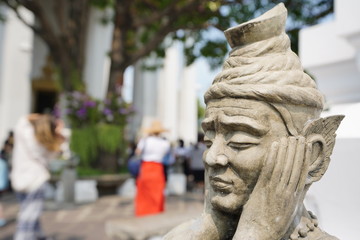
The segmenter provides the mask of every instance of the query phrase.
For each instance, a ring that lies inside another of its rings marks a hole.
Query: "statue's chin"
[[[245,203],[244,201],[244,197],[235,195],[236,194],[230,193],[226,194],[216,193],[212,193],[211,200],[211,204],[214,210],[220,211],[228,214],[235,215],[241,214],[242,207]]]

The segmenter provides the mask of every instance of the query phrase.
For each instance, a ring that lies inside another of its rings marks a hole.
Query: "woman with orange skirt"
[[[142,163],[140,169],[139,175],[136,182],[137,188],[137,192],[135,200],[135,216],[141,216],[160,213],[164,211],[165,199],[164,193],[165,185],[165,178],[162,160],[166,154],[170,149],[170,143],[161,137],[161,133],[167,131],[167,130],[163,128],[160,122],[154,121],[150,128],[146,129],[148,136],[142,139],[138,144],[136,152],[142,156]]]

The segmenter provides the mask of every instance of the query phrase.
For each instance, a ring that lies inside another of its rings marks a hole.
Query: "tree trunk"
[[[75,90],[74,89],[74,84],[72,80],[72,59],[65,54],[64,53],[59,55],[61,56],[58,62],[57,63],[59,70],[61,85],[66,92]],[[79,68],[78,72],[80,70]]]
[[[129,65],[127,62],[128,58],[126,48],[126,33],[131,22],[131,18],[129,15],[130,1],[126,1],[116,0],[117,3],[115,7],[114,28],[112,40],[112,50],[110,54],[111,60],[111,64],[109,80],[108,87],[108,93],[116,93],[121,94],[121,90],[123,85],[124,72]]]
[[[121,91],[123,86],[124,78],[124,70],[117,68],[114,65],[116,64],[111,63],[110,73],[109,77],[108,90],[108,94],[112,94],[116,93],[120,95],[121,95]]]

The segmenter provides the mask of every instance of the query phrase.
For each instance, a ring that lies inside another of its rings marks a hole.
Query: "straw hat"
[[[161,122],[157,120],[154,120],[151,124],[149,128],[146,128],[144,129],[145,133],[149,134],[153,134],[160,133],[168,131],[168,129],[166,129],[163,127]]]

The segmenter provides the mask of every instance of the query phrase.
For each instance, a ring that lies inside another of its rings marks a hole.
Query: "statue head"
[[[335,139],[335,132],[343,117],[335,116],[323,119],[319,118],[324,104],[323,96],[318,90],[315,82],[309,75],[304,72],[298,57],[290,48],[290,41],[285,32],[285,27],[287,11],[283,4],[280,4],[260,17],[225,31],[225,35],[232,49],[220,72],[205,95],[206,111],[205,118],[202,124],[205,134],[205,141],[208,147],[204,155],[204,160],[206,168],[207,192],[208,205],[218,210],[229,213],[238,212],[247,201],[256,183],[273,142],[278,141],[283,137],[305,137],[307,143],[311,143],[313,151],[311,155],[307,180],[305,188],[321,178],[328,166]]]

